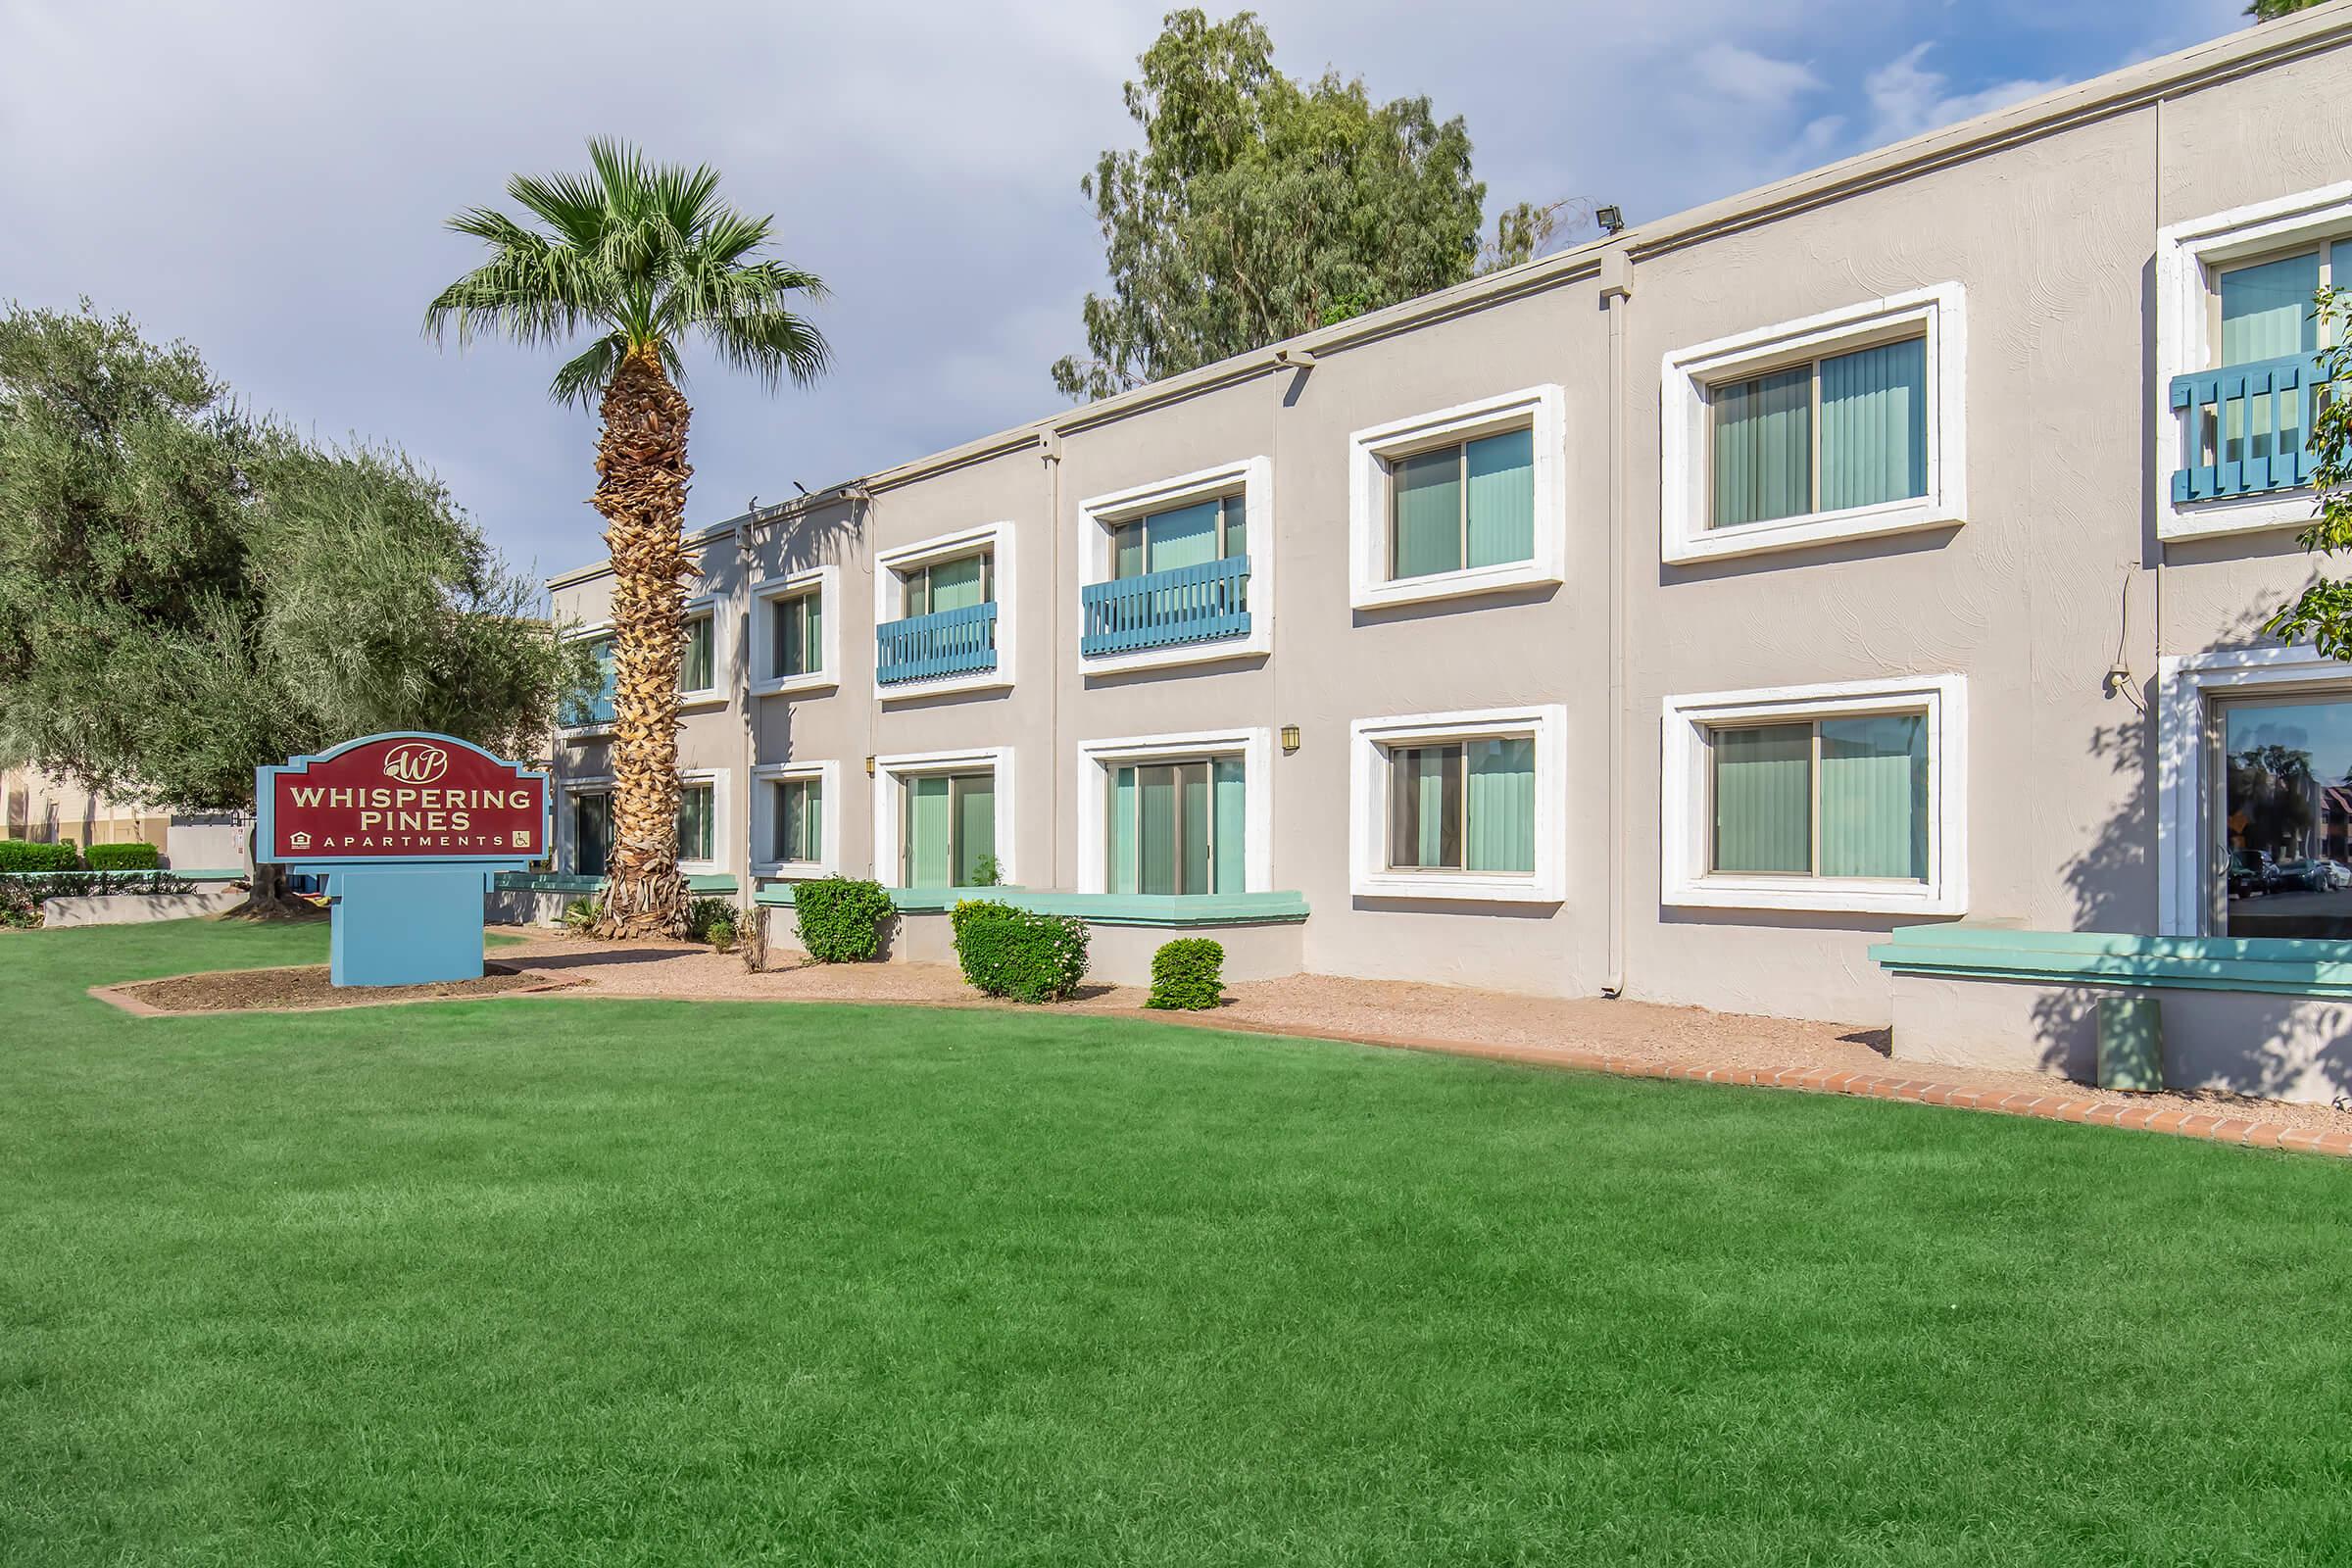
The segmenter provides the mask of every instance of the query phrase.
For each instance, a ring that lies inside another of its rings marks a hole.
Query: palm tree
[[[602,422],[593,504],[607,520],[614,650],[612,847],[598,935],[612,938],[683,935],[689,895],[677,867],[676,691],[682,654],[683,580],[690,568],[680,534],[690,468],[679,343],[691,332],[771,391],[785,379],[806,385],[827,368],[831,351],[816,328],[791,309],[797,298],[822,299],[824,284],[809,272],[757,255],[768,240],[773,218],[750,218],[715,199],[719,177],[710,168],[651,165],[636,147],[602,138],[588,143],[593,173],[511,178],[506,189],[543,227],[480,207],[453,217],[448,227],[485,242],[491,258],[443,290],[425,312],[424,330],[437,343],[453,321],[461,349],[476,332],[495,332],[526,345],[567,343],[585,330],[600,334],[556,373],[550,394],[559,404],[599,405]]]

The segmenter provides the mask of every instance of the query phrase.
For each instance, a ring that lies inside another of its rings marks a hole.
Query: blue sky
[[[598,558],[589,416],[545,402],[554,357],[498,346],[439,353],[417,337],[421,306],[473,253],[439,222],[458,208],[498,201],[506,174],[580,167],[587,135],[626,135],[662,158],[716,164],[739,205],[778,215],[779,252],[832,284],[820,317],[840,366],[818,388],[770,396],[691,356],[695,523],[938,449],[1059,408],[1046,366],[1082,342],[1078,302],[1101,278],[1101,244],[1077,183],[1102,148],[1133,141],[1118,93],[1165,6],[1036,0],[1013,4],[521,4],[414,0],[395,6],[1,1],[0,297],[69,307],[78,295],[197,344],[245,398],[319,433],[396,441],[434,468],[507,554],[545,572]],[[1466,116],[1492,210],[1518,198],[1613,200],[1639,222],[2235,28],[2242,0],[1804,0],[1399,4],[1379,0],[1306,0],[1260,5],[1286,72],[1362,74],[1376,97],[1429,93],[1440,116]]]

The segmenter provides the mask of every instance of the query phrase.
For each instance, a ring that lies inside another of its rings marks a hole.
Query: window
[[[1198,760],[1123,763],[1108,768],[1105,852],[1110,893],[1179,895],[1244,892],[1246,884],[1247,800],[1243,760],[1239,756]]]
[[[912,617],[981,605],[993,599],[993,556],[985,551],[914,566],[901,573],[903,615]]]
[[[1353,890],[1357,895],[1556,902],[1565,892],[1566,801],[1564,709],[1548,707],[1358,721],[1352,726],[1354,800]]]
[[[609,873],[612,849],[612,799],[610,793],[600,792],[575,792],[570,796],[571,816],[572,874],[601,877]]]
[[[715,614],[706,611],[686,618],[683,624],[683,647],[678,683],[681,693],[703,693],[715,689]]]
[[[1668,905],[1961,913],[1965,900],[1964,804],[1965,690],[1959,676],[1933,676],[1668,699],[1661,821],[1665,899]]]
[[[995,860],[996,781],[993,772],[917,775],[905,781],[902,885],[911,888],[966,887],[980,885],[985,861]]]
[[[773,808],[774,837],[770,847],[770,858],[779,864],[815,863],[823,859],[822,791],[819,779],[807,777],[775,780],[770,786],[776,797]]]
[[[1928,805],[1927,731],[1925,712],[1903,712],[1799,723],[1721,727],[1711,730],[1711,872],[1898,879],[1923,882],[1927,879]]]
[[[1392,827],[1390,865],[1393,869],[1532,872],[1534,868],[1534,743],[1532,737],[1513,736],[1428,747],[1396,748],[1390,752]]]
[[[1926,338],[1913,337],[1710,387],[1713,440],[1710,528],[1732,527],[1921,497],[1927,493]]]
[[[2224,809],[2216,814],[2222,861],[2220,936],[2336,940],[2352,937],[2352,693],[2334,693],[2228,701],[2216,706],[2225,784]]]
[[[1391,577],[1408,578],[1532,560],[1534,546],[1533,434],[1523,429],[1403,456],[1389,465],[1391,499]]]
[[[567,704],[561,717],[561,727],[584,728],[611,724],[614,719],[613,701],[615,689],[614,639],[608,633],[588,638],[588,649],[597,670],[598,684],[595,691],[584,700]]]
[[[771,622],[770,671],[773,677],[781,679],[815,673],[823,668],[821,595],[814,589],[777,598],[770,607]]]
[[[2322,338],[2312,296],[2323,285],[2343,283],[2352,268],[2352,182],[2213,214],[2159,230],[2157,246],[2156,465],[2159,537],[2170,539],[2303,525],[2310,521],[2317,462],[2310,448]]]
[[[681,782],[677,808],[678,858],[680,861],[710,862],[716,860],[715,842],[716,815],[714,808],[715,785],[709,781]]]
[[[1078,639],[1080,666],[1089,675],[1264,656],[1271,651],[1272,569],[1270,463],[1261,456],[1080,500],[1075,540],[1080,589]]]
[[[753,696],[801,694],[838,686],[838,566],[824,565],[796,571],[754,584],[751,593],[750,637],[756,650]]]
[[[1113,580],[1123,580],[1164,570],[1247,556],[1247,504],[1243,495],[1235,494],[1153,513],[1112,527],[1111,560]]]
[[[1018,620],[1013,564],[1014,530],[1010,522],[997,522],[877,552],[874,574],[874,677],[879,698],[886,702],[1013,686]]]
[[[1959,523],[1965,517],[1965,294],[1958,283],[1945,284],[1671,352],[1662,361],[1661,553],[1675,564]]]
[[[1352,433],[1350,485],[1352,603],[1359,609],[1562,582],[1565,563],[1564,399],[1558,387],[1544,385]]]

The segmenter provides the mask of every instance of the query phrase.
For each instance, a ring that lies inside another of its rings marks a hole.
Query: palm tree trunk
[[[684,936],[688,887],[677,866],[677,693],[682,652],[683,580],[689,565],[682,544],[682,517],[691,469],[687,461],[688,405],[668,379],[657,354],[648,349],[626,356],[603,397],[595,506],[609,522],[605,537],[612,569],[612,620],[614,634],[614,728],[612,750],[613,784],[610,878],[596,934],[609,939]]]

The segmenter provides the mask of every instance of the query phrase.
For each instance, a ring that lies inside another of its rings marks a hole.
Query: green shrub
[[[955,947],[966,981],[987,995],[1033,1003],[1063,1001],[1073,995],[1088,970],[1088,928],[1081,918],[1029,912],[995,901],[957,902],[951,916]]]
[[[0,927],[27,927],[40,924],[40,907],[51,898],[101,897],[127,894],[182,895],[195,891],[195,883],[167,871],[126,873],[98,870],[66,870],[40,874],[0,877]]]
[[[81,863],[74,846],[70,843],[48,844],[0,838],[0,872],[57,872],[77,870]]]
[[[994,854],[984,854],[975,861],[971,886],[994,887],[1002,885],[1003,881],[1002,863]]]
[[[601,903],[593,899],[578,899],[566,904],[562,915],[562,922],[565,929],[576,934],[585,934],[594,928],[602,913]]]
[[[113,844],[92,844],[83,851],[83,858],[89,869],[96,871],[121,871],[155,869],[161,867],[161,856],[156,846],[142,841]]]
[[[1150,1008],[1196,1010],[1216,1008],[1221,1003],[1223,947],[1216,941],[1203,938],[1178,938],[1161,945],[1154,954],[1152,969],[1152,990],[1145,1005]]]
[[[736,913],[733,904],[725,899],[707,897],[694,899],[689,902],[687,934],[688,940],[708,944],[723,952],[732,946],[736,935]]]
[[[802,946],[813,961],[826,963],[863,961],[875,958],[881,948],[881,921],[896,911],[879,883],[835,876],[798,883],[794,889],[794,905]]]

